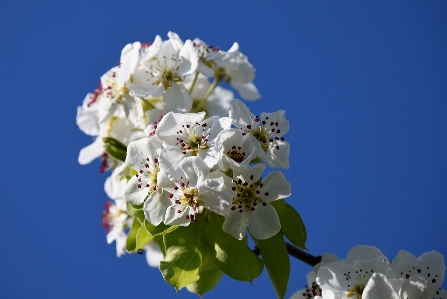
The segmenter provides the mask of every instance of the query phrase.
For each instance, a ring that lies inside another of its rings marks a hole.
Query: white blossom
[[[166,214],[165,224],[185,226],[196,222],[196,216],[205,208],[214,212],[220,215],[228,215],[231,201],[233,196],[231,190],[232,184],[231,179],[219,171],[210,172],[209,168],[201,158],[192,156],[184,159],[180,164],[181,173],[177,173],[171,177],[172,181],[169,187],[164,187],[164,189],[170,192],[169,197],[172,203]]]
[[[247,227],[253,237],[259,239],[266,239],[271,237],[278,233],[281,227],[278,215],[274,207],[270,205],[272,201],[290,196],[291,192],[291,187],[281,172],[273,172],[267,175],[265,179],[258,185],[255,183],[259,181],[262,172],[265,168],[265,164],[258,164],[251,168],[245,167],[234,170],[234,179],[237,185],[233,187],[233,198],[229,215],[225,217],[225,220],[222,229],[236,238],[241,239],[245,238]]]
[[[273,113],[262,113],[260,118],[251,113],[244,103],[239,100],[236,100],[231,103],[229,114],[233,120],[233,124],[243,132],[253,135],[259,142],[262,148],[263,153],[259,155],[260,159],[265,162],[271,167],[275,167],[289,169],[289,156],[290,144],[282,137],[289,131],[289,123],[285,118],[285,110],[280,110]]]
[[[119,257],[125,253],[125,248],[127,236],[126,232],[131,225],[131,219],[126,210],[126,204],[124,200],[115,200],[114,203],[110,201],[105,203],[105,210],[102,216],[102,225],[105,229],[107,234],[106,238],[109,245],[114,241],[116,242],[116,246],[117,256]]]
[[[234,129],[226,129],[219,133],[216,139],[216,148],[219,168],[223,171],[227,171],[229,169],[236,170],[242,167],[249,167],[249,164],[262,153],[262,149],[258,141],[253,135],[244,133]]]
[[[144,203],[144,212],[147,219],[154,225],[158,225],[164,221],[167,208],[171,205],[166,193],[159,186],[163,184],[163,179],[166,177],[158,162],[161,145],[157,138],[152,137],[150,138],[143,138],[129,144],[126,159],[126,164],[136,170],[137,174],[131,178],[127,184],[124,195],[124,199],[129,202],[138,205]]]

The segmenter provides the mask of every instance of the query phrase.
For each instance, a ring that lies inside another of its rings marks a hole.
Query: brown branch
[[[285,241],[286,245],[287,251],[289,255],[294,257],[311,266],[313,266],[312,267],[321,262],[322,257],[320,256],[314,256],[292,245]],[[256,247],[252,251],[257,255],[262,255],[262,254],[258,246],[254,246]]]

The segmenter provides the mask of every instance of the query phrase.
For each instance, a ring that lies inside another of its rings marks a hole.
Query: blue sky
[[[121,49],[127,43],[136,41],[149,42],[158,34],[165,38],[168,31],[177,32],[183,40],[197,37],[226,51],[236,40],[257,70],[255,83],[262,95],[262,99],[246,104],[256,113],[286,110],[291,129],[285,137],[291,144],[290,169],[284,173],[292,185],[292,195],[288,201],[301,213],[308,230],[307,246],[312,254],[318,255],[326,251],[345,257],[349,249],[358,244],[376,245],[391,259],[403,248],[417,255],[433,249],[447,255],[447,26],[447,3],[439,1],[411,2],[332,2],[266,1],[241,3],[212,1],[104,2],[99,1],[41,2],[1,1],[0,95],[1,225],[1,295],[5,298],[197,298],[183,289],[178,294],[163,280],[158,270],[148,267],[143,256],[130,254],[116,259],[115,247],[106,243],[100,217],[107,197],[103,190],[106,174],[99,174],[99,161],[83,167],[77,164],[78,151],[92,141],[77,128],[75,121],[76,110],[86,95],[97,87],[100,76],[118,62]],[[274,292],[265,273],[251,285],[224,278],[219,286],[204,298],[242,297],[247,298],[274,298]],[[311,268],[294,259],[287,297],[305,285],[305,275]]]

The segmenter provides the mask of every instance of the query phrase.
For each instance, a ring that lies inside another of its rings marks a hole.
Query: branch
[[[287,251],[289,255],[294,257],[311,266],[313,266],[312,267],[321,262],[322,257],[320,256],[314,256],[292,245],[285,241],[286,245]],[[256,255],[260,255],[262,253],[261,252],[258,246],[254,246],[256,247],[252,250]]]

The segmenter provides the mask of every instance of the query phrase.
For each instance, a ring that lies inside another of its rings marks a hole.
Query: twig
[[[285,241],[286,245],[287,251],[290,256],[292,256],[313,267],[314,266],[321,262],[322,257],[320,256],[314,256],[290,244],[286,242]],[[262,254],[258,246],[254,246],[256,247],[252,251],[257,255],[258,255]]]

